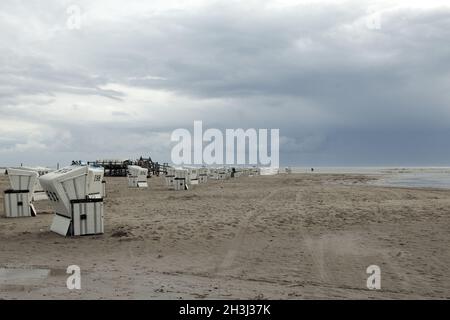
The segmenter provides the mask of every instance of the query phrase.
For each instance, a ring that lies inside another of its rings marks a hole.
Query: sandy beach
[[[105,235],[65,238],[49,231],[53,215],[48,201],[37,202],[38,216],[34,218],[5,219],[3,213],[3,190],[8,187],[7,176],[0,176],[0,299],[232,299],[450,299],[450,190],[383,187],[365,184],[371,176],[340,174],[294,174],[270,176],[246,177],[225,181],[211,181],[185,192],[166,191],[162,178],[154,177],[149,180],[150,188],[143,190],[129,189],[125,178],[107,178],[107,197],[105,201]],[[66,268],[70,265],[81,266],[82,290],[70,292],[66,286]],[[379,265],[382,272],[382,291],[369,291],[366,286],[367,277],[366,270],[369,265]]]

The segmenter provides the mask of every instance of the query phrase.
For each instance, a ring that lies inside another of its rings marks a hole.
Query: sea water
[[[400,173],[387,176],[375,181],[374,184],[378,185],[393,186],[401,187],[434,188],[439,188],[450,189],[450,173],[445,171],[440,172],[422,172]]]
[[[333,174],[355,174],[374,175],[377,179],[370,182],[371,184],[383,186],[411,187],[424,188],[441,188],[450,189],[450,167],[320,167],[314,168],[314,171],[310,170],[313,168],[300,167],[293,168],[293,173]]]

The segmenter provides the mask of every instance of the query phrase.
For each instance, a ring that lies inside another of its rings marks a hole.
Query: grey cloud
[[[22,115],[30,122],[40,121],[67,134],[65,143],[53,144],[52,152],[73,156],[72,149],[82,157],[93,153],[112,154],[118,149],[109,139],[123,145],[126,139],[139,141],[133,148],[130,144],[123,150],[133,154],[149,147],[167,158],[169,148],[162,138],[181,125],[191,129],[193,120],[204,120],[205,126],[221,128],[279,128],[286,139],[282,153],[286,162],[351,163],[351,153],[362,154],[353,162],[363,164],[373,160],[379,164],[405,161],[442,162],[445,156],[440,150],[448,145],[438,132],[446,132],[449,126],[450,47],[445,45],[450,39],[450,8],[446,5],[429,9],[391,6],[383,9],[380,30],[369,30],[363,20],[372,1],[348,1],[343,4],[324,5],[320,2],[281,9],[265,9],[266,2],[250,2],[216,1],[197,8],[160,11],[143,9],[141,14],[105,17],[97,17],[88,0],[78,4],[86,15],[80,30],[69,30],[65,27],[67,2],[40,7],[38,2],[1,4],[3,16],[1,42],[9,44],[0,46],[0,116],[13,119],[17,117],[13,111],[52,104],[52,98],[64,93],[77,95],[88,100],[90,96],[106,97],[123,104],[123,110],[110,112],[114,119],[94,126],[89,120],[85,125],[76,124],[70,119],[43,119],[36,115]],[[141,119],[128,123],[121,121],[136,113],[129,104],[130,98],[124,92],[103,88],[112,83],[144,89],[168,92],[203,106],[199,111],[191,106],[179,105],[167,106],[167,118],[152,119],[152,110],[162,108],[159,102],[147,97],[142,102],[148,105]],[[407,147],[412,138],[428,144],[422,148],[437,157],[424,158]],[[42,138],[43,145],[51,145],[52,134],[48,140]],[[11,145],[7,140],[0,140],[0,145]],[[427,136],[436,143],[427,143]],[[179,110],[192,110],[183,114]]]

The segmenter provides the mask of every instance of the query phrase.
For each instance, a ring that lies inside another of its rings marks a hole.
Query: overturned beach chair
[[[4,191],[4,210],[6,218],[29,217],[36,216],[36,211],[32,203],[34,191],[36,187],[39,175],[36,171],[26,169],[8,168],[7,172],[10,182],[11,188]]]
[[[148,186],[147,179],[148,173],[148,169],[140,167],[141,166],[128,166],[128,176],[127,174],[128,182],[128,186],[134,188],[147,188]]]
[[[93,167],[77,165],[73,165],[47,174],[39,178],[40,182],[50,201],[55,213],[50,230],[63,236],[78,236],[100,234],[104,234],[104,222],[103,185],[104,169],[100,167]]]

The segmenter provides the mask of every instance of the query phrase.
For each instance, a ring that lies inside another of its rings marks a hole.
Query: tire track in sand
[[[263,199],[260,203],[259,201],[252,210],[247,211],[240,221],[239,225],[237,227],[237,231],[235,236],[231,243],[228,247],[225,255],[221,263],[216,267],[214,272],[216,276],[224,275],[224,272],[231,268],[243,245],[250,221],[258,214],[267,202],[271,200],[275,193],[274,191],[269,191],[267,195]]]
[[[330,283],[330,276],[325,266],[325,250],[323,242],[316,243],[312,237],[309,234],[306,228],[301,225],[298,226],[302,237],[304,245],[308,250],[313,263],[317,267],[315,268],[317,271],[321,281],[325,283]],[[306,197],[299,192],[296,192],[295,202],[299,210],[303,206],[299,202],[300,198],[304,198]],[[310,202],[310,199],[306,199],[306,202]]]

